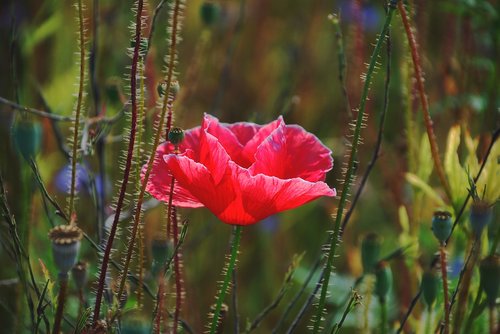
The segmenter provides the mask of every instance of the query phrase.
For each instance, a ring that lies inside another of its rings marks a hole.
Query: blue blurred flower
[[[69,193],[71,184],[71,164],[67,164],[58,171],[54,179],[55,185],[58,191],[63,192]],[[87,191],[89,186],[89,180],[90,180],[87,168],[81,164],[76,164],[76,180],[75,187],[76,191]]]
[[[278,230],[279,224],[279,220],[278,215],[273,215],[268,217],[261,221],[259,225],[263,231],[268,233],[270,234],[274,234]]]
[[[371,4],[361,3],[361,14],[363,30],[369,32],[374,32],[379,30],[382,18],[381,11]],[[350,0],[348,1],[342,1],[339,7],[341,20],[347,23],[356,23],[357,19],[356,10],[356,5],[355,1]]]

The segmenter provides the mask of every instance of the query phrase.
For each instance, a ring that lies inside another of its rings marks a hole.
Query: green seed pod
[[[374,271],[375,267],[379,260],[380,251],[381,247],[381,243],[380,239],[378,235],[374,233],[371,233],[366,235],[362,242],[361,249],[361,257],[364,273],[370,273]]]
[[[176,97],[180,90],[180,85],[178,81],[176,80],[174,81],[172,81],[171,84],[170,91],[171,97]],[[157,86],[157,90],[158,96],[163,97],[166,91],[167,87],[167,83],[163,81],[164,82],[160,82]]]
[[[64,274],[73,268],[76,263],[80,246],[80,241],[83,236],[82,230],[75,225],[71,224],[69,225],[60,225],[55,227],[49,231],[49,237],[52,242],[52,248],[54,261],[59,270],[59,272]]]
[[[470,221],[473,232],[474,231],[475,235],[479,237],[486,226],[489,225],[492,219],[492,211],[490,205],[484,201],[480,200],[478,201],[474,201],[471,207],[470,214]]]
[[[39,152],[41,147],[42,133],[42,128],[39,122],[32,121],[26,120],[19,120],[14,123],[11,132],[12,138],[16,149],[18,150],[22,157],[28,161],[32,158],[34,159]]]
[[[218,4],[211,2],[207,1],[202,4],[200,8],[200,14],[202,22],[206,25],[209,26],[213,25],[219,19],[220,15],[220,7]]]
[[[432,230],[436,238],[442,243],[446,241],[450,234],[452,229],[452,225],[451,214],[446,211],[435,211],[432,220]]]
[[[424,272],[422,276],[421,285],[421,290],[423,295],[423,299],[430,310],[436,299],[439,292],[440,286],[440,279],[436,272],[432,270]]]
[[[391,288],[392,284],[392,273],[390,267],[387,262],[381,261],[376,265],[375,269],[375,273],[376,279],[374,291],[379,298],[382,302],[386,299],[387,295]]]
[[[496,254],[487,257],[480,262],[480,282],[484,292],[485,292],[487,299],[489,307],[495,307],[497,297],[499,293],[500,279],[500,256]]]
[[[139,314],[133,314],[131,315],[127,314],[127,316],[123,318],[121,329],[121,334],[147,334],[151,333],[150,321]]]
[[[83,261],[79,261],[71,270],[73,279],[77,288],[80,290],[84,289],[88,281],[88,263]]]
[[[168,135],[168,139],[172,144],[177,145],[178,145],[183,141],[184,137],[184,131],[180,128],[173,128],[169,131]]]

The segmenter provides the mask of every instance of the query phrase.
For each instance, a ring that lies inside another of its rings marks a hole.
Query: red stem
[[[53,334],[59,334],[63,315],[64,305],[66,297],[67,285],[68,279],[67,275],[59,275],[60,277],[60,288],[58,296],[57,304],[57,308],[56,312],[54,325],[53,330]]]
[[[141,36],[142,17],[143,5],[143,0],[138,0],[138,5],[136,18],[135,43],[133,55],[130,79],[131,91],[131,124],[130,137],[124,172],[114,217],[103,258],[101,265],[93,317],[93,326],[96,325],[100,315],[100,310],[103,294],[106,276],[112,247],[125,197],[131,169],[134,151],[137,122],[137,106],[136,91],[137,67],[139,59],[139,51]]]
[[[446,178],[442,164],[439,155],[439,150],[433,128],[433,123],[430,115],[428,99],[425,93],[424,86],[423,73],[417,45],[415,37],[410,25],[408,17],[402,1],[398,1],[398,6],[406,33],[410,47],[414,68],[416,81],[422,108],[426,129],[430,144],[434,164],[439,178],[450,201],[452,201],[452,196],[450,188]]]
[[[174,313],[174,329],[173,333],[176,334],[178,325],[180,310],[181,312],[182,300],[182,288],[180,256],[180,251],[178,250],[174,255],[174,267],[175,275],[176,297],[176,305]],[[175,205],[172,209],[172,214],[171,218],[172,226],[172,230],[174,242],[174,249],[178,249],[177,248],[179,241],[178,221],[177,216],[177,211]]]
[[[449,302],[448,290],[447,269],[447,260],[446,256],[445,245],[441,243],[440,248],[441,271],[443,284],[444,306],[445,320],[444,327],[444,334],[448,334],[449,332],[450,315]]]
[[[156,318],[156,323],[155,334],[160,334],[161,332],[161,325],[163,310],[163,305],[164,285],[164,280],[162,272],[158,277],[159,284],[158,291],[158,308]]]

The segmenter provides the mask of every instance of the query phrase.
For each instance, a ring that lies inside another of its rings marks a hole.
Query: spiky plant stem
[[[59,334],[60,332],[61,324],[63,316],[64,305],[66,298],[67,287],[68,281],[68,277],[67,273],[60,273],[59,276],[60,287],[58,295],[56,312],[53,329],[52,333],[55,334]]]
[[[154,333],[156,334],[160,334],[161,332],[161,326],[163,313],[164,291],[165,279],[161,273],[158,277],[158,298],[157,305],[158,308],[155,321],[155,329]]]
[[[220,289],[217,295],[216,303],[210,328],[210,334],[215,334],[217,330],[219,323],[219,318],[222,306],[225,296],[228,291],[232,273],[236,263],[240,240],[243,227],[239,225],[233,227],[233,232],[231,245],[229,261],[225,270],[224,280]]]
[[[154,153],[159,145],[163,127],[165,123],[165,119],[170,91],[174,74],[175,58],[177,47],[177,39],[180,31],[181,7],[181,0],[175,0],[172,13],[172,28],[169,52],[170,57],[167,68],[166,85],[163,104],[150,156],[148,161],[146,170],[136,204],[133,223],[130,237],[127,249],[127,252],[122,269],[120,285],[118,292],[118,296],[121,296],[124,290],[126,278],[127,276],[137,234],[138,225],[140,220],[146,187],[151,173],[155,155]]]
[[[420,58],[416,41],[412,28],[411,28],[406,10],[402,1],[398,1],[397,5],[399,10],[410,47],[410,50],[414,67],[415,76],[423,113],[425,125],[430,144],[433,160],[438,176],[450,202],[452,202],[452,194],[447,180],[445,175],[444,170],[439,154],[439,150],[434,132],[433,125],[429,110],[429,104],[428,99],[425,93],[423,74]]]
[[[100,315],[100,310],[107,271],[113,243],[117,230],[118,223],[125,198],[128,182],[132,165],[137,123],[137,97],[136,99],[137,90],[136,86],[137,82],[137,70],[139,58],[139,52],[141,37],[142,20],[143,0],[138,0],[135,27],[135,42],[133,54],[130,79],[131,91],[131,123],[130,136],[124,172],[112,225],[110,231],[101,265],[93,317],[93,326],[96,325]],[[121,292],[118,296],[118,300],[121,300]]]
[[[68,208],[68,218],[70,219],[70,223],[74,221],[72,217],[74,210],[76,179],[76,170],[77,152],[80,121],[81,111],[83,102],[85,75],[85,34],[84,29],[83,6],[83,0],[78,0],[77,4],[78,12],[79,36],[80,65],[79,74],[79,84],[77,102],[75,113],[74,129],[73,134],[71,164],[71,177],[70,194]]]
[[[445,245],[442,242],[439,248],[440,252],[441,269],[443,289],[444,309],[444,333],[447,334],[449,333],[450,314],[449,303],[448,287],[447,272],[447,261]]]
[[[362,125],[365,114],[365,109],[369,88],[379,53],[392,19],[393,14],[396,8],[396,0],[391,0],[384,24],[370,60],[364,84],[358,113],[353,138],[351,151],[349,157],[348,168],[346,172],[336,217],[333,235],[329,248],[323,278],[320,283],[322,287],[313,325],[313,333],[316,334],[320,331],[320,326],[331,274],[339,236],[343,213],[345,207],[347,203],[347,197],[349,193],[354,174],[354,167],[357,153],[357,149],[359,144]]]

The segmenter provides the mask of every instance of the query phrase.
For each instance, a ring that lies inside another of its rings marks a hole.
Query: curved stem
[[[210,329],[210,334],[215,334],[219,323],[219,319],[220,313],[225,296],[228,291],[232,273],[236,262],[240,240],[241,238],[241,232],[243,227],[239,225],[234,226],[231,245],[230,256],[228,264],[225,270],[224,280],[220,290],[217,297],[215,309],[213,315],[212,321]]]
[[[132,165],[137,123],[137,101],[136,97],[137,89],[137,69],[139,58],[139,51],[141,35],[143,0],[138,0],[137,12],[135,26],[135,43],[133,55],[130,79],[131,89],[131,124],[130,137],[124,172],[114,217],[101,265],[93,317],[93,324],[95,327],[100,315],[100,310],[108,266],[112,247],[120,217],[121,212],[125,198],[129,178]],[[121,300],[121,292],[118,296],[118,300]]]
[[[74,125],[71,162],[71,179],[70,194],[68,212],[68,216],[70,223],[74,221],[72,217],[74,209],[75,192],[76,184],[76,163],[77,157],[78,137],[80,122],[80,117],[83,101],[85,74],[85,36],[84,29],[83,6],[82,0],[78,0],[77,4],[78,8],[79,38],[80,42],[79,46],[80,56],[79,85]]]
[[[322,281],[319,283],[322,287],[318,305],[313,326],[313,333],[316,334],[320,331],[320,325],[322,321],[322,315],[327,293],[338,240],[340,234],[343,211],[347,203],[347,197],[349,193],[354,173],[354,168],[360,137],[363,120],[365,116],[365,107],[371,81],[376,64],[377,59],[387,32],[389,28],[392,17],[395,10],[395,0],[392,0],[389,6],[385,22],[372,55],[369,66],[367,70],[366,77],[364,85],[354,132],[351,151],[349,158],[348,167],[343,186],[336,217],[333,235],[330,245]]]
[[[440,248],[440,253],[441,269],[443,289],[444,305],[444,316],[445,314],[444,323],[444,333],[447,334],[449,333],[450,313],[449,304],[450,306],[449,299],[448,291],[447,268],[447,262],[445,246],[444,244],[441,244],[439,248]]]
[[[400,13],[408,40],[410,48],[420,100],[421,100],[422,109],[427,133],[430,144],[432,156],[438,176],[451,203],[452,199],[452,194],[446,178],[443,166],[439,154],[439,150],[433,128],[433,123],[430,115],[428,98],[425,93],[424,87],[423,70],[422,72],[420,57],[418,53],[418,49],[415,37],[409,22],[408,16],[405,9],[402,1],[398,1],[397,5]]]

